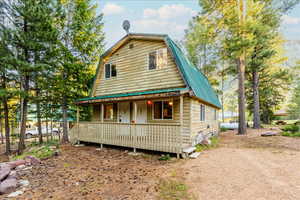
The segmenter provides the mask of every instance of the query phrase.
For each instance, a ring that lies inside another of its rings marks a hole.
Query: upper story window
[[[201,104],[200,107],[200,121],[205,121],[205,105]]]
[[[173,117],[173,101],[156,101],[154,102],[153,111],[154,119],[163,120],[168,119],[172,119]]]
[[[163,48],[149,53],[148,58],[148,69],[151,70],[156,69],[160,69],[167,65],[167,49],[165,48]]]
[[[108,79],[112,77],[116,77],[117,76],[117,72],[116,65],[114,64],[105,64],[105,78]]]

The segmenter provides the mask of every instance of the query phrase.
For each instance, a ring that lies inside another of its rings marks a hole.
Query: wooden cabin
[[[71,142],[89,142],[129,147],[136,149],[144,149],[181,154],[185,148],[195,146],[203,135],[219,133],[219,126],[217,116],[221,106],[216,94],[205,76],[189,62],[180,48],[167,35],[147,34],[135,34],[129,33],[101,56],[90,97],[81,99],[75,102],[79,105],[92,105],[93,109],[92,121],[86,122],[78,122],[70,132]]]

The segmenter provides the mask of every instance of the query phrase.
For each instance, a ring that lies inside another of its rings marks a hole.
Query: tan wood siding
[[[170,52],[168,52],[168,65],[161,69],[148,70],[148,54],[153,51],[157,50],[161,48],[167,48],[163,41],[154,41],[134,40],[130,41],[113,54],[106,62],[116,64],[117,68],[117,77],[113,77],[109,79],[105,79],[104,75],[104,71],[103,62],[100,66],[100,70],[99,74],[95,83],[96,84],[94,94],[96,96],[129,92],[142,91],[147,90],[169,88],[181,87],[185,87],[184,81],[183,81],[177,68],[171,56]],[[133,44],[135,46],[131,49],[129,49],[129,44]]]
[[[198,101],[194,99],[191,99],[191,139],[192,139],[201,131],[206,134],[213,131],[219,131],[218,128],[219,130],[218,120],[215,120],[214,117],[214,112],[215,108],[212,107],[204,104],[202,105],[205,105],[205,121],[200,121],[200,108],[201,102]]]

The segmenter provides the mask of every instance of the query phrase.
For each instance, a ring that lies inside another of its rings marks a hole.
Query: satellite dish
[[[126,32],[128,35],[130,27],[130,22],[128,20],[124,20],[123,24],[123,28]]]

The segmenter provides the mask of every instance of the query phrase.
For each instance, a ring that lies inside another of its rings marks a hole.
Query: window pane
[[[104,105],[104,119],[113,119],[113,105],[111,104],[107,104],[109,105]]]
[[[105,64],[105,78],[110,78],[110,64]]]
[[[172,114],[173,102],[171,101],[164,101],[163,104],[163,119],[172,119]]]
[[[154,69],[156,69],[156,52],[151,52],[149,55],[149,70]]]
[[[166,48],[158,50],[157,61],[157,65],[159,69],[160,69],[167,65],[167,49]]]
[[[200,121],[205,121],[205,106],[204,105],[200,105]]]
[[[154,102],[154,119],[162,119],[162,102],[160,101],[158,102]]]
[[[111,75],[112,77],[116,77],[117,76],[117,72],[116,65],[111,65]]]

